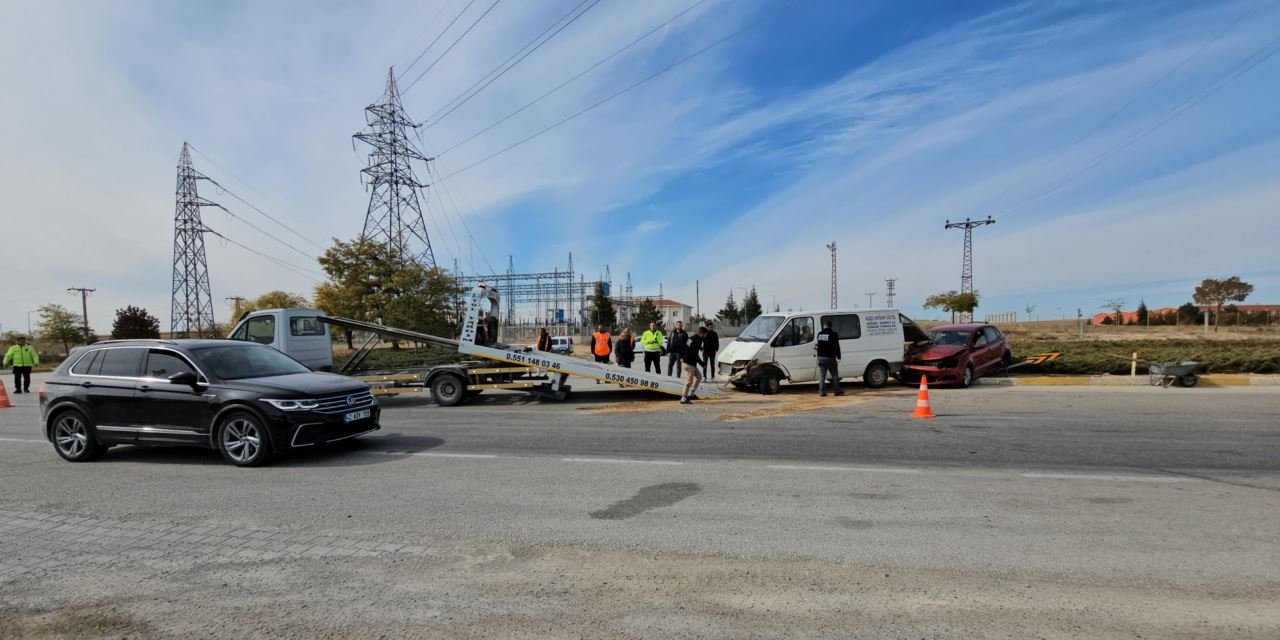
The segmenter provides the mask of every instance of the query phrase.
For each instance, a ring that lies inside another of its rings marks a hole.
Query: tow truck
[[[521,390],[543,399],[560,400],[568,398],[572,389],[567,383],[569,375],[680,397],[684,386],[680,379],[604,363],[596,363],[565,354],[539,351],[500,343],[497,339],[500,295],[497,289],[480,283],[466,297],[464,318],[459,338],[453,339],[359,320],[327,315],[316,309],[271,309],[245,313],[228,337],[270,345],[314,369],[350,375],[370,384],[375,395],[386,396],[429,392],[432,401],[441,406],[455,406],[491,389]],[[381,340],[405,341],[444,347],[478,359],[436,366],[362,370],[358,369]],[[336,371],[333,366],[331,326],[369,334],[358,350]],[[722,392],[710,383],[698,389],[702,397],[718,396]]]

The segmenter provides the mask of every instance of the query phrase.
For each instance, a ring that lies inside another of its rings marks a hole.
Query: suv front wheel
[[[237,466],[245,467],[262,465],[271,458],[271,450],[269,437],[263,424],[257,417],[247,412],[235,412],[225,417],[219,424],[217,435],[217,448],[225,460]]]
[[[84,462],[98,459],[105,451],[105,447],[99,443],[87,417],[78,410],[68,409],[55,415],[52,431],[55,449],[62,458],[72,462]]]

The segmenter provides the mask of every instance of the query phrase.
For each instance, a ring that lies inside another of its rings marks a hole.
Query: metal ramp
[[[467,299],[467,312],[457,346],[459,352],[488,359],[552,371],[561,374],[552,386],[558,389],[569,374],[634,388],[645,389],[676,396],[683,395],[684,379],[644,372],[615,365],[596,363],[566,355],[524,349],[518,350],[499,345],[486,346],[475,343],[482,316],[486,318],[493,309],[486,311],[481,309],[482,302],[491,300],[487,286],[483,284],[476,286]],[[713,397],[721,395],[720,389],[712,382],[706,382],[697,390],[700,397]]]

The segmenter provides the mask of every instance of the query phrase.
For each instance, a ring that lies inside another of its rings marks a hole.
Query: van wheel
[[[466,383],[460,376],[449,374],[439,376],[433,382],[431,388],[432,397],[438,406],[455,406],[462,402],[466,394]]]
[[[761,376],[759,384],[762,395],[775,395],[780,392],[781,384],[781,376],[775,372],[766,372]]]
[[[79,410],[69,409],[57,414],[53,428],[53,439],[57,453],[66,460],[73,462],[93,461],[101,457],[106,448],[99,443],[88,419]]]
[[[889,377],[889,368],[883,363],[878,362],[869,365],[864,374],[863,380],[866,387],[874,389],[882,388],[888,383]]]

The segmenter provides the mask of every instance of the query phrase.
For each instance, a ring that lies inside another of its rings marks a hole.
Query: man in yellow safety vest
[[[16,344],[12,345],[6,352],[3,359],[3,366],[8,367],[12,365],[15,383],[15,393],[30,393],[30,377],[33,367],[39,365],[39,356],[35,349],[28,344],[25,336],[19,336],[15,338]]]
[[[654,372],[660,374],[662,373],[661,362],[661,357],[663,349],[663,333],[657,329],[656,323],[651,322],[648,330],[643,333],[641,337],[641,343],[644,353],[644,361],[646,374],[650,369],[651,364]]]

